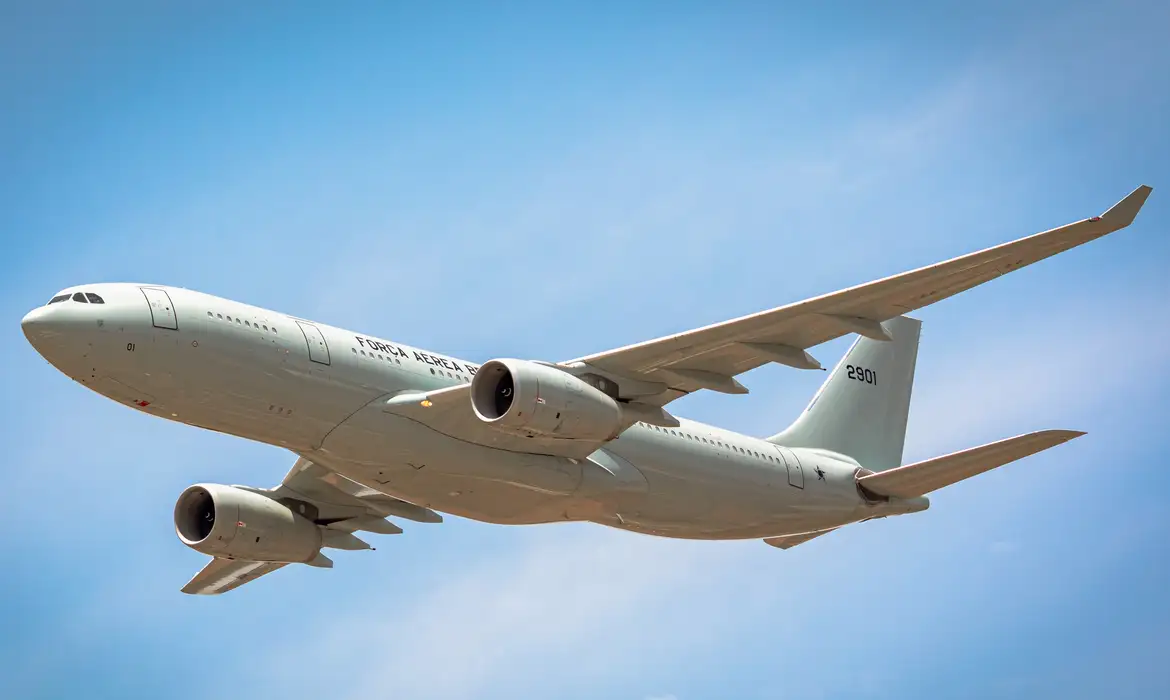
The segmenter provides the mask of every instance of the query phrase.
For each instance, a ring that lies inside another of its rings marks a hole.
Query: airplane
[[[927,510],[928,493],[1081,436],[1078,430],[1043,430],[908,465],[901,463],[922,322],[906,314],[1130,225],[1152,190],[1143,184],[1103,214],[912,271],[747,316],[567,361],[497,358],[480,364],[183,288],[138,283],[98,283],[66,288],[21,319],[23,333],[38,353],[60,372],[103,396],[143,413],[284,448],[297,458],[280,484],[272,488],[200,483],[183,490],[174,507],[174,530],[182,543],[213,558],[181,591],[192,594],[221,594],[292,563],[332,568],[322,549],[373,549],[354,533],[399,534],[403,529],[389,518],[437,524],[445,513],[489,523],[512,525],[584,521],[652,536],[713,540],[757,539],[783,550],[854,523]],[[677,417],[666,409],[673,400],[700,390],[744,395],[748,390],[735,376],[769,363],[805,370],[824,369],[807,350],[850,333],[858,337],[799,416],[783,431],[762,439]]]

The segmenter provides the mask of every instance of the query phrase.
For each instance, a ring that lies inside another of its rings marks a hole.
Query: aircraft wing
[[[401,534],[403,529],[385,518],[392,516],[427,523],[442,522],[441,515],[430,509],[406,502],[358,484],[301,456],[276,488],[266,489],[244,486],[234,487],[263,495],[283,503],[318,525],[321,530],[323,548],[350,550],[372,549],[370,545],[352,533],[360,531],[382,534]],[[215,557],[181,590],[185,593],[211,595],[224,593],[287,565],[282,562],[263,562]],[[309,565],[322,568],[332,568],[333,562],[321,553]]]
[[[881,323],[949,297],[993,279],[1130,225],[1153,189],[1142,185],[1101,215],[905,273],[740,318],[556,364],[570,374],[599,376],[609,381],[628,409],[637,409],[649,422],[674,420],[660,408],[689,392],[705,389],[740,395],[749,391],[734,377],[771,361],[805,370],[822,367],[806,350],[849,333],[885,340],[890,339]],[[441,389],[405,392],[386,401],[382,410],[418,421],[443,434],[480,445],[523,453],[541,453],[584,459],[599,446],[596,442],[539,437],[529,438],[498,431],[476,419],[470,405],[470,385],[462,384]]]
[[[822,367],[805,350],[849,333],[888,340],[880,323],[923,307],[1130,225],[1153,189],[1142,185],[1101,215],[916,270],[740,318],[588,356],[562,364],[583,373],[591,371],[606,375],[618,384],[621,396],[660,406],[701,388],[728,393],[748,393],[734,377],[771,361],[806,370]]]

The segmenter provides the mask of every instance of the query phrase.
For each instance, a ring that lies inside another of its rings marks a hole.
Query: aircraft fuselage
[[[472,381],[478,364],[190,290],[154,285],[93,283],[60,292],[66,298],[31,311],[21,324],[32,345],[56,368],[92,390],[144,413],[285,448],[362,484],[407,501],[471,519],[502,524],[589,521],[652,535],[700,539],[760,538],[827,528],[871,517],[905,512],[906,505],[869,502],[858,490],[855,477],[861,465],[833,453],[779,447],[760,439],[686,420],[675,430],[637,423],[586,459],[508,451],[458,439],[433,426],[386,410],[386,400],[405,391],[425,391]],[[99,297],[103,303],[73,300],[77,293]]]

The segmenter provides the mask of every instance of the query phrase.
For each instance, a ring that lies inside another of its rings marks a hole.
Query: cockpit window
[[[54,304],[70,300],[81,303],[104,304],[104,300],[100,295],[89,292],[79,292],[72,293],[65,293],[52,297],[48,304]]]

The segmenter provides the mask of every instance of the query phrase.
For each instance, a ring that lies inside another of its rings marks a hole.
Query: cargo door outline
[[[322,333],[319,328],[311,323],[296,321],[306,340],[310,360],[319,364],[330,366],[330,355],[327,343]]]
[[[786,466],[789,484],[795,488],[804,489],[805,481],[802,465],[794,452],[787,448],[776,446],[777,451],[779,452]]]
[[[155,328],[173,330],[178,330],[176,310],[168,294],[164,289],[147,287],[140,288],[146,299],[152,316],[152,323]]]

